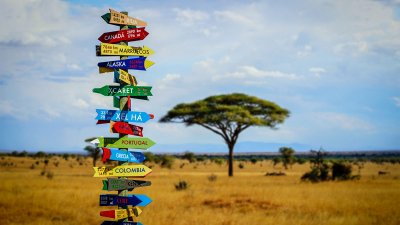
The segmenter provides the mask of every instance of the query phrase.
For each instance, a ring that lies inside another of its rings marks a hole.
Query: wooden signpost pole
[[[127,102],[131,100],[130,99],[128,96],[125,97],[121,96],[120,99],[120,110],[130,111],[130,103]],[[119,190],[118,192],[118,196],[128,196],[128,190]],[[129,29],[128,26],[129,25],[121,25],[120,28],[120,30],[125,30]],[[120,206],[119,204],[118,208],[127,209],[128,209],[128,206]],[[127,137],[129,135],[123,134],[119,134],[120,139],[121,138],[126,136]],[[121,42],[118,44],[123,45],[128,45],[128,42]],[[121,56],[120,58],[121,60],[126,59],[129,57],[127,56]],[[121,87],[123,87],[125,82],[121,81],[120,84]],[[128,17],[128,12],[122,12],[120,13],[127,15]],[[129,220],[127,219],[128,218],[120,220],[125,222]],[[124,162],[120,162],[117,164],[121,165],[125,163]],[[124,150],[128,153],[128,149],[121,149],[119,150]],[[125,176],[125,178],[121,177],[123,179],[127,179]],[[126,69],[125,72],[128,72]]]

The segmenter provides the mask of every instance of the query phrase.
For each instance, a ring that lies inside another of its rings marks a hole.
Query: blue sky
[[[112,108],[112,99],[91,92],[92,88],[112,84],[112,74],[98,74],[97,62],[117,59],[112,57],[95,57],[95,45],[100,43],[97,39],[102,33],[118,30],[117,26],[107,24],[99,17],[112,8],[148,22],[149,37],[142,41],[129,43],[133,46],[147,45],[157,53],[148,59],[157,63],[146,71],[129,71],[139,79],[139,84],[153,86],[153,96],[149,102],[133,101],[133,110],[154,113],[157,119],[178,103],[195,101],[216,94],[242,92],[272,101],[291,111],[291,116],[276,131],[265,128],[250,128],[240,135],[237,151],[276,151],[281,146],[291,146],[300,151],[322,148],[329,150],[375,150],[400,149],[400,1],[370,1],[366,0],[332,1],[135,1],[23,0],[19,1],[3,0],[0,13],[5,19],[0,24],[0,150],[81,151],[86,144],[83,140],[95,136],[116,136],[109,133],[107,125],[95,125],[96,108]],[[154,120],[144,124],[144,135],[158,143],[151,150],[156,152],[203,151],[224,151],[225,147],[221,138],[200,127],[187,127],[177,124],[161,124]]]

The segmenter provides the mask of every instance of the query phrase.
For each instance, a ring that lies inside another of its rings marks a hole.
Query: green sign
[[[137,86],[127,85],[122,87],[118,86],[111,86],[107,85],[100,88],[94,88],[92,92],[97,93],[104,95],[105,96],[152,96],[152,94],[150,91],[152,87],[150,86]]]
[[[97,144],[99,148],[100,147],[113,148],[121,148],[140,149],[147,149],[154,145],[156,143],[155,142],[148,138],[132,138],[126,137],[118,138],[100,137],[95,140],[91,142],[95,144]]]

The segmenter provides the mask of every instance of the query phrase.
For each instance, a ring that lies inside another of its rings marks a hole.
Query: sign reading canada
[[[130,190],[131,189],[140,187],[151,186],[151,182],[150,181],[136,180],[123,179],[111,178],[106,179],[108,180],[103,180],[103,190],[114,191],[124,190],[126,189]]]
[[[97,115],[95,119],[98,120],[121,121],[139,123],[144,123],[151,119],[153,119],[154,116],[151,114],[147,114],[146,112],[128,111],[113,110],[101,109],[96,109]]]
[[[120,177],[124,176],[129,177],[144,177],[153,171],[151,169],[144,165],[120,165],[122,166],[112,167],[105,167],[107,166],[99,167],[93,167],[93,168],[95,172],[94,177]]]
[[[126,42],[142,40],[148,35],[148,32],[144,29],[146,28],[132,28],[132,29],[109,32],[103,34],[97,39],[101,42],[104,43],[113,43]]]
[[[105,43],[101,43],[100,46],[96,46],[96,55],[99,56],[141,56],[146,57],[152,54],[155,54],[153,50],[146,46],[140,47],[136,47],[123,45],[109,44]]]

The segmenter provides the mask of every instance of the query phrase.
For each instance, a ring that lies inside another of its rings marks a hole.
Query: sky
[[[206,0],[202,1],[76,0],[1,0],[0,14],[3,18],[0,25],[0,150],[71,152],[83,152],[86,138],[99,136],[114,137],[107,125],[96,125],[96,109],[112,109],[112,99],[92,92],[93,88],[113,84],[113,73],[98,74],[97,62],[117,60],[117,57],[95,57],[95,45],[99,44],[98,37],[103,33],[119,30],[118,26],[108,24],[100,18],[111,9],[128,12],[130,16],[146,21],[149,34],[143,41],[129,42],[131,46],[148,46],[156,52],[148,59],[156,63],[146,71],[128,71],[138,79],[140,85],[149,85],[153,87],[150,101],[132,100],[133,110],[155,114],[155,119],[143,124],[143,134],[157,143],[149,151],[160,152],[176,152],[189,151],[198,152],[227,151],[222,138],[201,127],[159,123],[157,121],[178,103],[188,103],[213,95],[235,93],[244,93],[274,102],[290,111],[290,117],[275,130],[264,127],[251,127],[240,135],[236,148],[238,152],[268,151],[273,152],[284,146],[293,147],[297,152],[321,148],[330,151],[373,150],[400,150],[400,0],[359,0],[249,1]]]

